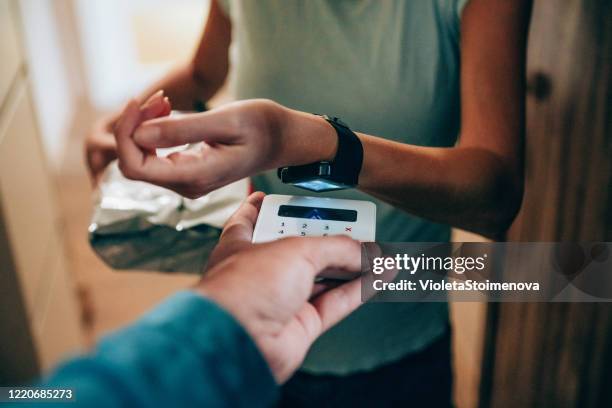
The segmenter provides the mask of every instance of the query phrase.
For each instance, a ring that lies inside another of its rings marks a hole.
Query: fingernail
[[[134,134],[134,139],[137,143],[146,145],[155,144],[160,140],[161,136],[161,129],[157,126],[146,125],[138,128]]]
[[[156,103],[160,100],[163,99],[163,90],[159,90],[150,96],[146,100],[142,106],[143,107],[145,108],[152,105],[152,104]]]

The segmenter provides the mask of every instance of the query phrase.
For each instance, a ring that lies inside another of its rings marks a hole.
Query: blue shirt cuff
[[[216,385],[224,388],[225,398],[232,397],[228,402],[231,406],[249,405],[257,401],[256,405],[266,406],[273,403],[277,396],[278,386],[266,361],[250,336],[234,317],[214,302],[195,292],[186,290],[175,294],[146,314],[136,323],[137,327],[158,331],[174,338],[202,358],[200,367],[205,371],[213,371],[213,378],[219,380]],[[206,387],[199,383],[197,387]]]
[[[95,351],[67,362],[40,385],[74,389],[75,398],[79,406],[97,407],[101,406],[158,407],[178,406],[235,407],[270,406],[277,400],[278,387],[266,362],[249,335],[231,315],[213,302],[194,292],[182,291],[169,298],[133,324],[102,339]]]

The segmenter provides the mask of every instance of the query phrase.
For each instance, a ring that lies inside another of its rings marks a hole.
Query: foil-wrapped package
[[[217,242],[223,225],[248,194],[248,180],[244,179],[212,192],[198,199],[187,199],[172,191],[147,183],[125,179],[119,170],[116,162],[109,165],[101,182],[94,196],[94,210],[89,229],[89,241],[95,252],[110,266],[117,269],[132,269],[173,272],[201,273],[210,253]]]

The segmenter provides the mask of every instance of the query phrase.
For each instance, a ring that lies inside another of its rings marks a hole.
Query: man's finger
[[[336,324],[358,308],[362,304],[361,299],[361,283],[360,279],[356,279],[346,283],[323,293],[311,302],[319,314],[322,323],[321,327],[322,333]]]
[[[294,239],[303,241],[299,247],[301,251],[299,254],[309,261],[314,266],[313,274],[313,278],[321,275],[324,271],[329,270],[345,271],[348,277],[354,277],[354,272],[361,271],[361,250],[359,242],[345,236],[330,236],[332,237],[302,238],[296,238]]]
[[[255,192],[250,195],[241,205],[237,211],[229,218],[225,225],[218,244],[209,258],[206,269],[208,270],[218,263],[229,256],[246,248],[251,246],[252,234],[264,194],[260,192]]]
[[[253,231],[263,199],[265,194],[261,192],[254,192],[244,201],[238,209],[228,220],[225,225],[220,239],[223,241],[231,241],[235,240],[251,242]]]
[[[176,118],[163,118],[152,120],[142,124],[135,133],[134,138],[138,145],[149,148],[155,148],[179,146],[184,144],[200,142],[226,142],[230,143],[234,140],[236,136],[233,129],[235,129],[235,119],[222,111],[212,111],[202,113],[182,115]]]
[[[324,292],[315,298],[310,302],[314,307],[318,314],[321,323],[319,327],[319,332],[314,334],[317,336],[329,329],[358,308],[362,304],[361,299],[361,283],[359,279],[354,280]],[[310,327],[316,327],[316,325],[310,325]]]
[[[324,292],[344,284],[347,280],[324,279],[319,281],[315,281],[310,295],[310,299],[312,299]]]

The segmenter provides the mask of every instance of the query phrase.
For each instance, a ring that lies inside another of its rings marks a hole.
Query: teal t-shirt
[[[459,132],[460,122],[459,74],[460,66],[459,33],[461,11],[467,0],[223,0],[219,2],[232,22],[232,42],[230,52],[229,88],[233,99],[268,98],[294,109],[339,117],[354,130],[409,144],[428,146],[454,146]],[[318,340],[307,356],[302,369],[310,372],[342,374],[371,369],[422,349],[447,331],[448,312],[446,303],[379,303],[365,305]],[[377,206],[377,241],[449,241],[451,228],[415,217],[356,190],[327,193],[328,196],[374,201]],[[305,191],[279,183],[274,171],[253,177],[256,188],[267,193],[304,195]],[[398,172],[402,171],[402,163],[394,163]]]

